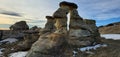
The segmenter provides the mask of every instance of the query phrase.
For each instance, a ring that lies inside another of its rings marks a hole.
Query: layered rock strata
[[[55,24],[54,26],[55,22],[55,18],[54,18],[51,16],[46,16],[47,21],[44,28],[40,30],[39,36],[40,35],[41,35],[45,34],[49,32],[50,33],[54,32],[56,29]]]
[[[66,4],[60,3],[60,9],[59,7],[53,15],[53,17],[54,17],[56,21],[55,25],[56,29],[55,33],[66,34],[67,34],[67,15],[69,11],[69,8]]]

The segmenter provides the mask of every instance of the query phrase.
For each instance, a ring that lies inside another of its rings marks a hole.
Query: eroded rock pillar
[[[85,24],[83,20],[79,15],[77,9],[73,9],[71,10],[70,11],[70,27],[69,25],[70,28],[69,35],[73,37],[79,37],[90,36],[90,32],[85,28]]]
[[[46,16],[47,20],[47,24],[46,22],[45,27],[44,29],[52,31],[56,29],[54,25],[55,23],[55,19],[51,16]]]
[[[46,16],[47,21],[44,28],[39,31],[40,32],[39,35],[42,35],[47,33],[51,33],[55,31],[56,29],[54,23],[55,25],[55,19],[51,16]]]
[[[66,34],[67,34],[67,15],[69,11],[69,8],[66,3],[60,3],[59,6],[60,4],[60,8],[56,9],[58,10],[53,14],[53,18],[54,17],[56,21],[55,25],[56,29],[55,33]]]
[[[77,10],[77,5],[75,4],[71,4],[74,5],[74,6],[69,6],[70,8],[70,19],[69,32],[69,38],[68,42],[69,44],[77,47],[84,46],[91,45],[91,41],[93,40],[89,40],[92,38],[88,37],[91,35],[90,31],[86,29],[86,25],[85,22],[84,22],[82,17],[80,17]],[[76,5],[76,6],[75,6],[75,5]]]

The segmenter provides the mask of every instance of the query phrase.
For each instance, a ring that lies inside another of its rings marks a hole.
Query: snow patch
[[[19,40],[15,39],[16,38],[8,38],[6,39],[5,39],[1,41],[0,42],[1,43],[5,43],[3,42],[9,43],[13,43]]]
[[[78,49],[83,52],[85,51],[89,51],[93,49],[94,50],[95,50],[100,47],[107,47],[107,45],[105,44],[98,44],[94,46],[89,46],[81,48]]]
[[[77,51],[73,51],[73,56],[75,57],[78,52]]]
[[[1,57],[3,52],[1,51],[4,50],[4,48],[0,48],[0,57]]]
[[[92,52],[89,50],[93,50],[91,49],[96,50],[98,48],[103,47],[107,47],[107,45],[105,44],[96,44],[98,45],[84,47],[80,48],[77,48],[78,50],[84,52],[88,54],[96,54]],[[74,49],[73,53],[73,57],[77,57],[76,56],[78,52],[79,51],[75,51]]]
[[[25,57],[28,52],[17,52],[15,53],[11,53],[9,57]]]
[[[104,38],[109,39],[120,40],[120,34],[101,34],[101,37],[106,37]]]

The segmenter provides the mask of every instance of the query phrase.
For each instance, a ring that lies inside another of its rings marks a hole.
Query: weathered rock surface
[[[76,36],[76,37],[81,37],[83,35],[84,36],[86,34],[86,36],[89,36],[90,35],[90,32],[85,28],[86,25],[85,24],[82,18],[79,15],[76,9],[74,9],[70,11],[70,26],[69,27],[70,27],[70,32],[69,32],[70,36],[73,36],[74,33],[74,36]],[[84,32],[84,33],[83,32]],[[72,34],[72,35],[71,35]],[[84,35],[83,34],[84,34]],[[80,35],[81,35],[81,36]]]
[[[19,21],[21,22],[16,22],[16,23],[10,26],[10,30],[28,30],[29,28],[29,27],[26,22],[27,21]]]
[[[92,35],[96,36],[100,36],[98,29],[96,25],[96,21],[95,20],[85,19],[84,20],[85,24],[86,22],[86,28],[90,31]]]
[[[66,5],[61,3],[60,6],[61,7],[57,9],[57,10],[53,15],[53,16],[55,19],[56,20],[55,25],[56,29],[55,33],[61,33],[66,34],[67,32],[67,15],[69,11],[69,7]]]
[[[55,23],[55,19],[51,16],[46,16],[47,20],[47,24],[46,22],[45,27],[44,29],[51,30],[55,30],[56,29],[54,23]]]
[[[4,48],[6,50],[2,51],[2,52],[5,57],[6,57],[10,56],[8,54],[20,51],[27,51],[31,48],[32,44],[38,40],[39,36],[38,33],[40,32],[33,30],[28,30],[20,31],[22,30],[18,31],[20,30],[14,31],[15,30],[10,31],[12,30],[6,31],[3,30],[3,36],[4,34],[3,40],[8,39],[8,40],[1,42],[0,40],[0,48]],[[21,35],[19,34],[22,34],[22,37],[20,38]],[[6,37],[5,38],[5,36],[6,36]],[[9,43],[9,41],[10,41],[10,42]]]
[[[78,7],[75,3],[63,1],[64,2],[60,2],[59,6],[66,5],[64,6],[69,6],[69,8],[70,10],[75,9],[79,8]]]
[[[52,33],[54,34],[48,34],[40,37],[38,41],[33,44],[30,51],[29,52],[26,57],[61,57],[64,50],[60,50],[63,48],[64,41],[65,43],[65,39],[64,35],[58,34]]]
[[[55,31],[56,29],[55,24],[54,26],[55,22],[55,18],[54,18],[51,16],[46,16],[47,21],[44,28],[38,31],[40,32],[39,35],[42,35],[46,33],[51,33]]]
[[[37,41],[39,37],[38,33],[34,33],[30,34],[25,34],[24,39],[25,40],[19,43],[14,47],[14,51],[26,51],[30,49],[33,43]]]
[[[81,47],[79,46],[83,46],[92,45],[92,44],[94,41],[94,36],[92,39],[92,32],[89,30],[93,28],[89,27],[88,23],[87,25],[87,22],[84,21],[82,17],[79,16],[78,11],[74,8],[70,10],[70,24],[69,28],[70,28],[69,32],[69,36],[70,40],[69,38],[68,43],[74,46]],[[94,24],[95,26],[95,23]],[[81,39],[82,39],[82,40],[81,41]]]

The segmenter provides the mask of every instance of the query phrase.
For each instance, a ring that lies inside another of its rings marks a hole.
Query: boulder
[[[34,27],[30,28],[30,30],[35,30],[39,28],[36,26],[32,26]]]
[[[25,33],[24,40],[24,41],[18,43],[14,48],[14,50],[15,52],[20,51],[26,51],[30,49],[33,43],[37,41],[39,37],[38,33],[29,34]]]
[[[61,56],[64,51],[63,49],[62,51],[63,45],[64,41],[65,43],[65,39],[64,35],[60,34],[57,34],[54,33],[50,34],[45,34],[45,35],[40,37],[39,40],[34,43],[31,48],[26,57],[61,57]]]
[[[29,27],[26,22],[27,21],[19,21],[21,22],[16,22],[16,23],[10,26],[10,30],[28,30],[29,28]]]
[[[70,10],[70,24],[69,29],[70,27],[69,32],[69,36],[68,43],[73,46],[78,47],[92,45],[95,41],[99,41],[97,40],[95,39],[98,38],[99,38],[99,34],[97,30],[97,28],[95,24],[95,20],[85,20],[87,19],[83,20],[83,18],[79,16],[77,9],[74,8]]]

